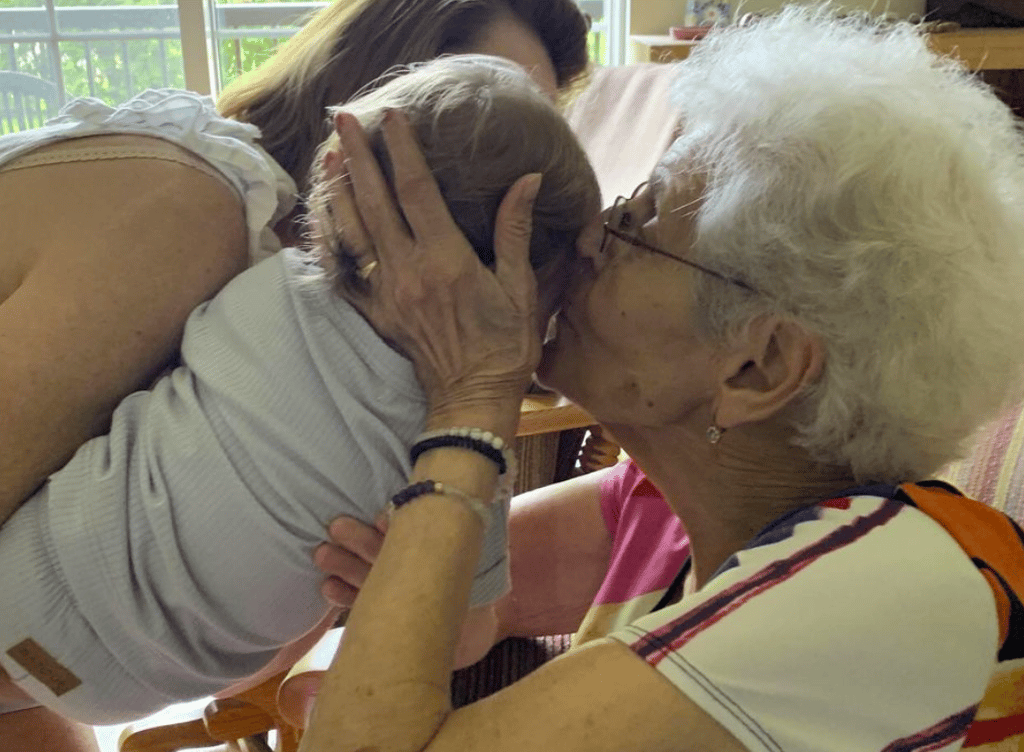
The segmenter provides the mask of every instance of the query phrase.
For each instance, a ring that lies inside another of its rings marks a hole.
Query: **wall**
[[[682,23],[685,0],[631,0],[631,22],[630,29],[632,34],[668,34],[668,27]],[[924,13],[925,0],[855,0],[843,0],[840,6],[853,10],[867,10],[879,13],[890,11],[904,17],[912,13]],[[743,0],[741,7],[738,0],[734,0],[734,8],[739,7],[739,12],[772,12],[789,3],[785,0]]]

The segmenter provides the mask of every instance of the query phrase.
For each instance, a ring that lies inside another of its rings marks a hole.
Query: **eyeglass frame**
[[[600,249],[600,255],[604,255],[608,246],[608,237],[612,236],[630,245],[673,260],[752,293],[760,294],[759,290],[743,280],[727,275],[671,253],[648,243],[639,236],[630,234],[611,226],[612,222],[618,220],[619,215],[618,211],[624,203],[633,199],[647,186],[646,182],[637,186],[632,196],[626,197],[621,195],[616,198],[608,212],[608,218],[602,222],[603,234]]]

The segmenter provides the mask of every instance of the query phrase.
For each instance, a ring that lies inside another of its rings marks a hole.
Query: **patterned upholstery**
[[[998,509],[1015,519],[1019,524],[1024,525],[1024,404],[1018,404],[1003,413],[999,418],[988,425],[978,434],[969,455],[945,468],[940,474],[941,478],[951,483],[967,495]]]

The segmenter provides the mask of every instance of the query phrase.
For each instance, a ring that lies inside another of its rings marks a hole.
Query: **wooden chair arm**
[[[212,747],[222,745],[223,741],[211,738],[207,731],[203,718],[189,721],[141,729],[136,725],[126,727],[120,736],[118,746],[120,752],[175,752],[182,749]]]
[[[339,647],[343,629],[333,629],[324,634],[314,647],[307,652],[287,673],[280,684],[276,698],[278,711],[285,722],[296,729],[303,729],[310,711],[319,691],[323,675],[329,667]]]
[[[208,734],[212,739],[223,742],[232,741],[266,732],[276,727],[274,719],[260,708],[237,698],[223,698],[214,700],[205,707],[203,721]]]
[[[297,738],[284,724],[277,710],[277,692],[287,672],[281,672],[259,685],[244,691],[233,697],[212,700],[206,707],[201,718],[143,729],[137,724],[127,727],[119,739],[119,752],[175,752],[182,749],[212,747],[230,744],[276,729],[282,738],[281,750],[294,750],[297,746]]]

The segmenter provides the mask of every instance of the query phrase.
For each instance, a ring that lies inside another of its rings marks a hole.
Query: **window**
[[[590,58],[596,63],[603,65],[619,65],[625,62],[626,39],[628,34],[629,0],[578,0],[580,6],[592,19],[590,39]]]
[[[297,0],[4,0],[0,13],[0,133],[34,127],[53,115],[68,99],[87,95],[113,104],[151,87],[187,88],[207,93],[218,91],[225,83],[267,59],[281,40],[293,35],[306,17],[328,3]],[[581,0],[581,6],[593,19],[590,48],[593,60],[613,64],[621,61],[622,26],[608,8],[623,5],[627,0]]]
[[[208,70],[216,70],[216,76],[212,90],[217,91],[239,74],[251,70],[269,57],[280,42],[294,34],[309,16],[328,4],[327,2],[311,2],[300,0],[278,0],[274,2],[255,2],[251,0],[217,0],[208,4],[204,20],[203,48],[206,39],[216,40],[215,60],[205,61]]]

